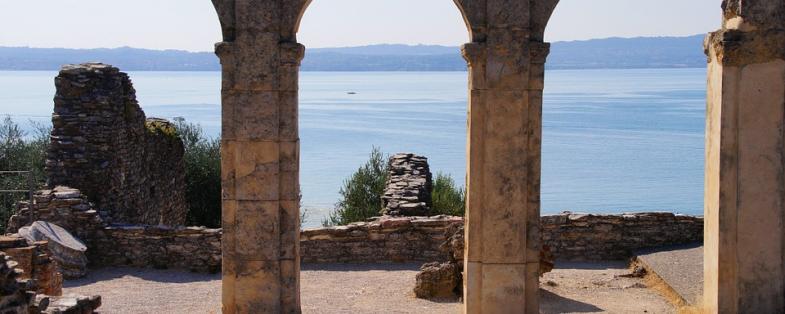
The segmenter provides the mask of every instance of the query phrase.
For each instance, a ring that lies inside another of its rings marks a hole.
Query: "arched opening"
[[[460,56],[460,46],[470,40],[460,12],[452,2],[447,0],[424,3],[417,1],[344,1],[336,2],[316,0],[310,3],[299,24],[296,41],[306,47],[299,75],[299,115],[301,207],[307,214],[303,227],[307,229],[300,241],[302,266],[300,299],[304,311],[338,311],[339,307],[362,313],[371,309],[362,307],[366,299],[376,305],[396,303],[401,312],[416,308],[437,310],[458,310],[455,302],[440,304],[408,297],[415,281],[414,277],[421,263],[412,241],[406,243],[395,240],[400,230],[391,229],[389,238],[375,231],[355,227],[357,235],[369,233],[356,239],[313,240],[347,226],[321,227],[324,221],[339,225],[358,222],[380,214],[383,209],[382,194],[371,196],[377,201],[359,216],[353,212],[358,206],[341,201],[352,201],[351,184],[367,184],[351,178],[368,159],[369,152],[376,146],[385,156],[380,161],[387,166],[388,158],[397,153],[411,153],[427,157],[434,182],[438,171],[450,175],[460,188],[464,185],[466,160],[467,64]],[[327,305],[315,302],[313,290],[319,273],[318,282],[329,282],[336,294],[364,290],[363,294]],[[418,230],[412,230],[410,237],[429,242]],[[334,255],[322,248],[332,244]],[[378,285],[378,281],[387,281],[386,286]],[[373,297],[386,293],[387,298]],[[334,262],[351,262],[345,266]],[[388,264],[396,261],[404,264]]]
[[[467,41],[466,30],[462,27],[460,13],[451,1],[439,1],[425,5],[413,1],[370,3],[363,1],[345,1],[338,3],[314,0],[305,12],[297,36],[298,42],[306,46],[305,57],[301,65],[299,97],[302,208],[307,209],[310,216],[304,227],[320,226],[339,199],[338,189],[366,161],[372,148],[377,147],[386,154],[409,152],[428,157],[434,177],[437,170],[452,175],[462,186],[465,173],[466,93],[467,79],[465,61],[461,59],[459,46]],[[351,17],[337,18],[339,12],[356,11]],[[412,7],[422,8],[412,11]]]
[[[546,64],[546,81],[543,101],[542,202],[543,224],[543,244],[550,246],[559,260],[616,260],[630,254],[650,272],[658,275],[690,305],[700,304],[700,290],[686,290],[667,273],[676,268],[698,280],[703,277],[702,256],[706,119],[706,60],[702,45],[706,34],[716,28],[720,10],[719,1],[669,2],[647,3],[607,0],[595,2],[563,1],[556,7],[547,29],[545,39],[551,43],[551,53]],[[573,295],[572,299],[592,304],[610,312],[656,306],[658,295],[651,290],[651,296],[636,304],[626,304],[621,308]],[[570,293],[566,285],[543,285],[542,304]],[[593,272],[578,265],[566,263],[540,280],[557,282],[561,272]],[[629,262],[607,262],[594,265],[604,273],[628,273]],[[562,246],[558,234],[568,233],[577,239],[572,248]],[[664,265],[661,258],[678,256],[679,263]],[[658,221],[651,229],[643,228],[639,220]],[[610,281],[596,289],[601,290],[622,283]],[[588,16],[583,13],[598,7],[608,8]],[[637,237],[645,240],[638,244],[629,239]],[[660,17],[672,15],[665,24]],[[615,250],[628,252],[616,256]],[[679,10],[666,9],[679,6]]]
[[[110,279],[125,276],[137,290],[176,300],[190,299],[183,290],[150,288],[166,281],[167,276],[194,270],[194,277],[183,278],[186,283],[213,282],[213,287],[203,286],[213,298],[202,298],[204,308],[215,308],[220,302],[220,284],[214,273],[220,271],[220,228],[220,214],[220,154],[217,145],[220,139],[220,66],[213,50],[214,42],[221,40],[219,22],[210,2],[174,1],[163,3],[144,0],[131,3],[110,3],[90,0],[68,3],[0,3],[1,27],[18,31],[4,32],[0,39],[4,57],[0,72],[1,115],[8,114],[32,134],[34,130],[26,124],[29,119],[48,127],[23,158],[31,158],[43,177],[34,186],[34,218],[59,225],[87,244],[88,279],[72,280],[76,270],[66,267],[83,266],[78,256],[60,271],[66,275],[64,294],[103,295],[103,310],[177,312],[183,309],[168,302],[148,302],[145,298],[112,293],[126,290]],[[212,196],[211,203],[204,206],[214,219],[211,223],[187,221],[184,210],[191,198],[181,198],[185,191],[183,163],[188,154],[174,139],[176,132],[157,121],[144,120],[141,111],[147,118],[158,117],[170,120],[179,117],[203,127],[203,140],[215,139],[212,155],[205,160],[214,171],[208,174],[212,190],[200,189],[202,194]],[[203,225],[213,232],[212,240],[196,235],[190,248],[176,249],[174,233],[152,235],[144,231],[134,241],[122,242],[124,231],[111,232],[119,224],[140,230],[186,230],[185,225]],[[72,165],[61,176],[88,178],[110,187],[106,193],[87,193],[96,186],[68,185],[80,191],[57,188],[53,193],[45,180],[53,177],[46,168],[69,163],[71,156],[82,159],[83,171]],[[19,260],[19,265],[46,265],[25,272],[37,281],[41,275],[48,283],[58,283],[51,252],[25,250],[35,258],[45,257],[34,262]],[[99,196],[130,204],[123,219],[117,218],[111,208],[101,206]],[[2,229],[13,234],[21,225],[9,230],[13,224],[6,215],[22,214],[23,207],[2,210]],[[116,66],[80,66],[58,73],[63,65],[100,62]],[[194,262],[186,256],[214,256]],[[170,272],[153,274],[152,268],[168,268]],[[55,194],[69,198],[65,205]],[[214,254],[195,253],[205,249],[212,250]],[[140,250],[130,250],[127,245],[144,247]],[[23,18],[18,12],[36,12]],[[60,298],[52,298],[52,308]],[[157,243],[147,242],[153,238],[161,240]],[[161,206],[136,206],[154,203]]]

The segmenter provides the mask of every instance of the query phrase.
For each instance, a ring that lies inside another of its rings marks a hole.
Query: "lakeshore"
[[[543,117],[542,214],[555,214],[566,210],[597,213],[615,213],[639,211],[670,211],[694,215],[702,215],[705,106],[705,69],[647,69],[643,70],[556,70],[547,72]],[[334,205],[341,182],[364,162],[374,144],[388,153],[411,151],[428,157],[433,172],[449,173],[461,185],[465,176],[466,72],[361,72],[303,72],[301,76],[300,109],[302,206],[310,212],[306,226],[317,226]],[[220,74],[216,72],[130,72],[140,103],[149,116],[168,118],[181,117],[201,125],[209,135],[218,136],[220,129]],[[51,72],[0,72],[0,110],[24,124],[29,119],[49,124],[54,90]]]

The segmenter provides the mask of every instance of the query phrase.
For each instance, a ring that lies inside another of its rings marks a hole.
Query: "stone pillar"
[[[297,73],[304,48],[296,42],[297,27],[309,0],[212,0],[220,19],[224,39],[215,47],[223,68],[222,186],[223,190],[223,309],[225,313],[245,312],[299,312],[298,201]],[[467,233],[465,300],[467,313],[538,313],[538,299],[540,147],[543,65],[549,46],[543,42],[544,28],[558,0],[455,0],[471,34],[471,42],[462,48],[470,67],[470,94],[468,170]]]
[[[297,87],[299,63],[303,56],[304,47],[294,42],[284,30],[290,15],[283,13],[294,1],[260,0],[245,1],[213,0],[224,30],[224,42],[216,44],[216,52],[221,61],[223,71],[222,100],[222,224],[224,232],[223,240],[223,313],[300,313],[299,288],[299,145],[297,115],[298,96]]]
[[[545,58],[550,46],[543,42],[544,27],[557,1],[480,1],[486,5],[484,10],[466,10],[478,5],[475,1],[460,1],[472,33],[472,42],[463,46],[462,52],[469,64],[470,86],[468,145],[466,237],[464,299],[466,313],[538,313],[538,281],[540,236],[539,225],[540,205],[541,115]]]
[[[785,2],[758,0],[727,0],[723,3],[724,20],[723,28],[707,37],[706,50],[709,57],[708,78],[705,186],[705,202],[704,305],[709,313],[785,313],[785,203],[785,16]]]

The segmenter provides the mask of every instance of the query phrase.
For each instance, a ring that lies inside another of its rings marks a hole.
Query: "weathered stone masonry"
[[[777,313],[785,311],[785,219],[784,140],[785,119],[785,2],[776,0],[723,0],[723,29],[710,37],[707,47],[709,57],[705,205],[705,306],[709,312]],[[296,35],[300,21],[311,0],[213,0],[222,27],[223,41],[215,46],[223,69],[223,224],[226,234],[224,239],[223,308],[225,313],[247,312],[252,308],[267,312],[300,313],[297,242],[299,141],[297,127],[298,67],[305,47],[297,43]],[[455,0],[469,30],[471,42],[461,48],[469,66],[469,99],[466,245],[464,292],[464,311],[468,313],[539,313],[538,278],[540,244],[540,168],[544,66],[550,46],[543,40],[545,27],[559,0]]]
[[[304,263],[407,262],[423,262],[446,261],[450,258],[441,246],[446,240],[446,232],[451,225],[463,225],[464,221],[461,217],[437,216],[433,217],[385,217],[369,222],[361,222],[343,226],[302,230],[300,237],[300,255]],[[625,259],[631,257],[636,250],[667,245],[699,242],[702,237],[702,218],[664,213],[641,213],[637,214],[610,215],[562,214],[542,217],[543,243],[549,246],[557,259],[583,261],[592,260]],[[90,260],[94,266],[126,266],[183,269],[200,272],[214,272],[220,270],[222,230],[193,227],[172,228],[157,226],[116,226],[103,228],[90,243],[92,253]]]
[[[432,188],[432,177],[426,157],[403,153],[390,156],[388,163],[389,171],[385,189],[382,198],[383,207],[382,214],[393,216],[427,216],[431,214],[432,199],[431,194]]]
[[[65,65],[55,80],[57,91],[54,100],[53,126],[46,167],[50,187],[67,186],[82,190],[92,202],[96,203],[103,218],[111,223],[130,223],[176,225],[184,225],[187,206],[184,199],[185,185],[182,143],[167,123],[158,120],[146,121],[145,115],[137,103],[135,92],[128,75],[111,66],[102,64]]]

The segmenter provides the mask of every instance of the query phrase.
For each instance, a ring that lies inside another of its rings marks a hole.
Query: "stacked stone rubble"
[[[109,65],[93,63],[64,66],[55,80],[56,90],[50,148],[47,156],[46,169],[50,187],[62,185],[80,189],[97,205],[103,218],[114,223],[174,224],[179,225],[185,223],[184,182],[182,162],[169,159],[182,159],[182,144],[175,133],[161,134],[157,128],[148,129],[145,124],[146,118],[136,99],[135,92],[128,75]],[[175,195],[170,200],[166,195]]]
[[[35,300],[35,292],[30,291],[26,291],[29,286],[29,282],[20,278],[22,271],[15,269],[17,263],[4,253],[0,253],[0,292],[0,313],[6,313],[21,314],[30,312],[30,308]]]
[[[52,257],[46,241],[40,241],[29,244],[25,239],[18,235],[13,234],[0,237],[0,250],[15,261],[17,263],[16,268],[21,270],[20,279],[30,279],[32,284],[32,290],[39,294],[54,296],[59,296],[62,292],[63,276],[58,270],[56,261]]]
[[[105,222],[101,218],[96,209],[79,190],[63,186],[58,186],[50,190],[40,190],[35,192],[32,212],[27,201],[17,203],[15,212],[9,220],[6,231],[8,233],[16,233],[22,227],[30,225],[37,220],[50,222],[62,227],[83,240],[93,238],[96,232],[105,226]]]
[[[87,272],[88,260],[86,254],[87,247],[80,241],[63,228],[51,223],[40,221],[36,221],[30,226],[20,228],[19,235],[25,238],[28,242],[33,243],[42,241],[46,241],[52,257],[56,262],[59,272],[67,279],[76,279],[86,276]]]
[[[40,313],[45,314],[68,314],[72,313],[76,314],[80,314],[87,313],[85,314],[95,313],[102,303],[101,296],[97,295],[90,296],[70,295],[65,296],[51,297],[49,299],[48,307]]]
[[[382,214],[394,216],[429,216],[431,209],[432,175],[429,168],[428,162],[426,157],[416,155],[408,153],[403,153],[391,156],[388,164],[389,168],[389,174],[384,193],[382,197],[383,207]]]

